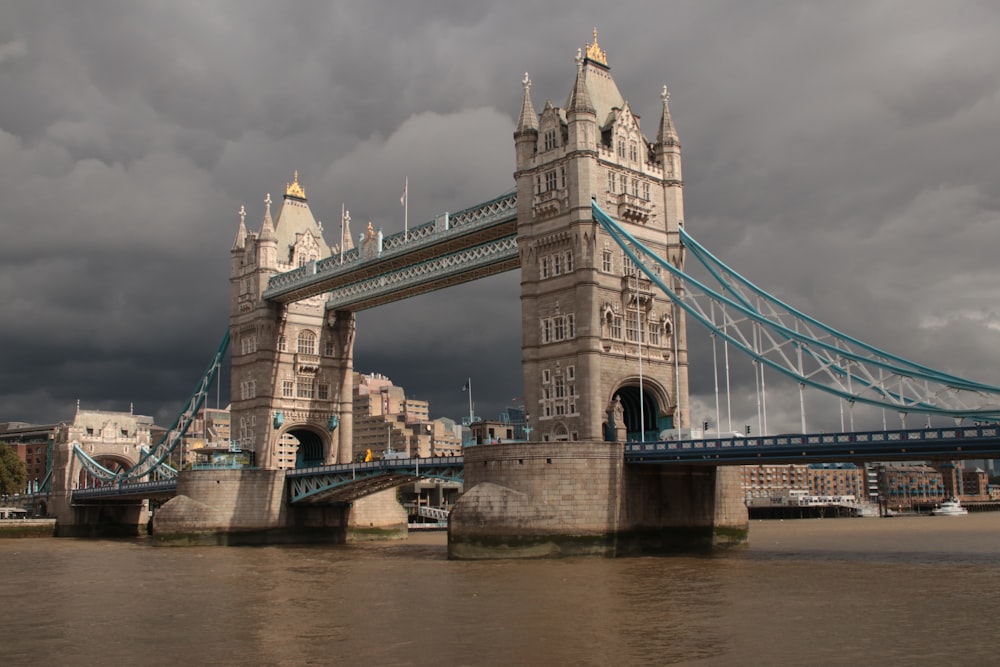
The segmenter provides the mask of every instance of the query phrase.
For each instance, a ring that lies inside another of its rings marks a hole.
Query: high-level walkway
[[[320,295],[327,295],[326,309],[358,311],[519,268],[516,234],[517,194],[508,194],[453,214],[446,213],[432,221],[386,237],[370,236],[360,247],[306,265],[271,278],[262,298],[276,303],[289,303]]]

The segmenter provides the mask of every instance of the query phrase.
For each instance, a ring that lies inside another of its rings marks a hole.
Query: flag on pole
[[[401,206],[405,206],[407,201],[408,193],[408,176],[404,183],[404,189],[400,199]]]
[[[462,388],[462,391],[468,391],[469,386],[468,382],[464,384]]]

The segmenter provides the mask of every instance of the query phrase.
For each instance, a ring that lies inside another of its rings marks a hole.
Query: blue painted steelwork
[[[265,300],[286,303],[333,292],[326,309],[348,308],[359,310],[519,267],[516,245],[516,194],[507,194],[451,215],[445,214],[434,221],[383,238],[381,246],[373,256],[367,257],[358,249],[324,259],[272,277],[262,296]]]
[[[88,455],[76,444],[73,448],[73,454],[92,476],[106,482],[113,480],[120,482],[148,481],[148,478],[170,479],[176,477],[176,471],[166,463],[167,458],[177,449],[195,416],[205,400],[211,385],[217,376],[230,342],[230,333],[227,329],[213,357],[183,409],[174,422],[157,444],[153,448],[143,450],[136,464],[125,472],[114,472],[105,467]]]
[[[445,457],[396,459],[334,465],[290,471],[286,474],[290,502],[295,503],[307,502],[318,503],[348,502],[373,493],[425,478],[434,478],[462,482],[464,477],[464,458],[460,457]]]
[[[128,500],[132,501],[158,497],[168,497],[176,494],[177,479],[141,482],[123,482],[117,481],[101,486],[73,490],[71,502],[75,504],[110,502]]]
[[[489,275],[485,270],[499,266],[497,273],[519,267],[519,258],[516,235],[508,236],[410,265],[337,288],[329,292],[326,310],[358,310],[376,305],[380,305],[466,281],[462,277],[472,274],[477,278]]]
[[[983,426],[790,435],[648,442],[644,443],[630,442],[625,445],[625,463],[632,464],[731,465],[870,461],[990,458],[1000,457],[1000,425]]]
[[[719,335],[753,359],[806,386],[810,386],[852,402],[860,402],[905,413],[912,412],[988,421],[1000,421],[1000,388],[963,379],[910,362],[848,337],[786,306],[750,283],[710,255],[682,229],[680,238],[691,247],[692,253],[722,285],[725,294],[712,289],[657,255],[630,234],[592,201],[593,217],[610,235],[648,279],[689,315],[707,327],[712,335]],[[671,274],[674,287],[668,286],[640,256]]]

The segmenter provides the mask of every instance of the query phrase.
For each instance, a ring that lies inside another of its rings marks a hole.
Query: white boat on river
[[[931,511],[931,516],[959,516],[968,514],[968,510],[960,505],[960,503],[956,498],[948,501],[942,502],[940,506]]]

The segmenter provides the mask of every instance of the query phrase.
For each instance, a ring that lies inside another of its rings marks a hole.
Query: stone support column
[[[340,378],[337,402],[337,412],[339,420],[336,443],[337,443],[336,463],[349,463],[353,457],[353,347],[356,329],[356,315],[352,312],[343,310],[335,311],[334,329],[339,357]]]

